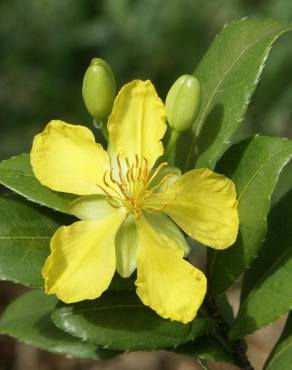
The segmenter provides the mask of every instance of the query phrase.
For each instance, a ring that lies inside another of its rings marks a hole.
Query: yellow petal
[[[70,213],[75,216],[81,220],[101,220],[109,216],[117,210],[113,207],[107,201],[105,196],[101,195],[89,195],[80,197],[75,200],[70,204],[69,209]]]
[[[145,218],[141,217],[137,224],[139,239],[139,245],[137,263],[137,279],[136,283],[138,295],[144,304],[152,308],[158,314],[164,318],[179,321],[183,323],[188,323],[194,319],[206,293],[206,278],[202,272],[183,259],[183,248],[177,248],[176,243],[171,239],[166,240],[166,233],[163,237],[154,230]]]
[[[190,247],[186,241],[182,233],[172,220],[161,212],[157,212],[149,214],[148,215],[145,211],[144,216],[151,226],[159,235],[162,241],[163,239],[166,245],[170,239],[175,243],[177,248],[183,249],[184,256],[188,255],[190,251]]]
[[[88,128],[77,125],[68,124],[61,121],[56,120],[50,122],[46,127],[43,132],[35,136],[31,153],[31,162],[35,176],[44,185],[56,191],[66,192],[81,195],[96,194],[103,193],[96,185],[101,184],[105,170],[109,169],[109,159],[107,154],[100,144],[96,144],[94,136]]]
[[[146,157],[148,161],[149,167],[153,166],[157,158],[163,154],[163,145],[161,141],[166,131],[166,117],[165,108],[154,87],[150,81],[135,80],[122,87],[115,101],[112,113],[109,118],[108,125],[111,146],[113,151],[117,154],[129,156],[132,160],[137,155],[141,158]]]
[[[135,217],[130,214],[125,220],[121,226],[117,233],[116,240],[116,269],[119,274],[124,278],[130,277],[136,268],[136,263],[138,243],[138,236],[136,228]]]
[[[237,235],[239,222],[238,217],[236,193],[234,184],[231,180],[208,169],[197,169],[184,174],[171,188],[177,192],[177,196],[174,202],[168,205],[164,210],[188,235],[202,243],[216,249],[223,249],[228,247],[235,242]]]
[[[46,262],[42,272],[45,280],[45,289],[47,294],[56,294],[59,299],[67,303],[76,302],[87,299],[94,299],[100,296],[108,287],[114,274],[116,265],[115,260],[115,248],[114,244],[116,232],[125,218],[125,213],[117,209],[115,213],[103,220],[93,221],[79,221],[69,226],[63,226],[58,229],[51,240],[51,253]]]

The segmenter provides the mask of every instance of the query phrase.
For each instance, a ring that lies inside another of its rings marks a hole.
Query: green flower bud
[[[167,95],[166,100],[166,109],[167,119],[171,128],[178,132],[184,131],[191,127],[197,116],[199,111],[201,100],[201,95],[200,84],[197,78],[191,75],[183,75],[177,79],[171,87]]]
[[[112,70],[108,63],[103,60],[98,58],[93,58],[91,63],[86,72],[84,76],[82,89],[82,93],[85,104],[87,109],[91,116],[95,118],[98,121],[106,119],[109,115],[112,109],[113,104],[116,94],[116,88],[115,79]]]

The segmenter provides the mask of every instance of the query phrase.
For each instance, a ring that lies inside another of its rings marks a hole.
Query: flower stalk
[[[180,133],[173,129],[172,129],[171,133],[170,138],[167,145],[165,149],[164,157],[166,160],[173,149],[180,135]]]
[[[93,123],[94,127],[100,130],[101,130],[103,136],[107,143],[109,140],[109,135],[106,122],[101,120],[99,120],[99,121],[94,118],[93,119]]]

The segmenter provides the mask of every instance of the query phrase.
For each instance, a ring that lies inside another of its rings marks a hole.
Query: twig
[[[230,351],[233,356],[235,361],[240,368],[244,370],[254,370],[253,366],[250,363],[246,355],[243,345],[241,341],[236,341],[230,342],[228,337],[228,333],[230,329],[229,326],[220,313],[218,308],[213,298],[209,297],[206,301],[206,308],[208,313],[216,320],[217,324],[222,336],[226,342],[229,346]]]

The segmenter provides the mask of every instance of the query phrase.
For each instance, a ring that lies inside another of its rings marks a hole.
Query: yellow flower
[[[204,298],[206,291],[206,279],[203,273],[185,260],[189,248],[179,227],[191,237],[215,249],[224,249],[234,243],[238,229],[238,220],[236,192],[232,181],[207,169],[197,169],[180,176],[177,169],[168,168],[164,162],[154,169],[155,162],[163,153],[162,139],[166,130],[165,108],[150,81],[135,80],[125,85],[118,94],[108,123],[109,137],[109,146],[106,152],[100,144],[96,144],[93,134],[86,127],[68,124],[61,121],[51,121],[43,131],[34,138],[31,154],[31,162],[35,176],[44,185],[55,191],[72,193],[80,196],[71,205],[70,212],[81,220],[69,226],[61,226],[51,239],[51,252],[43,269],[46,293],[55,294],[63,301],[68,303],[97,298],[107,289],[116,270],[123,277],[129,277],[137,268],[137,293],[143,303],[157,312],[160,316],[185,323],[190,322],[195,316]]]

